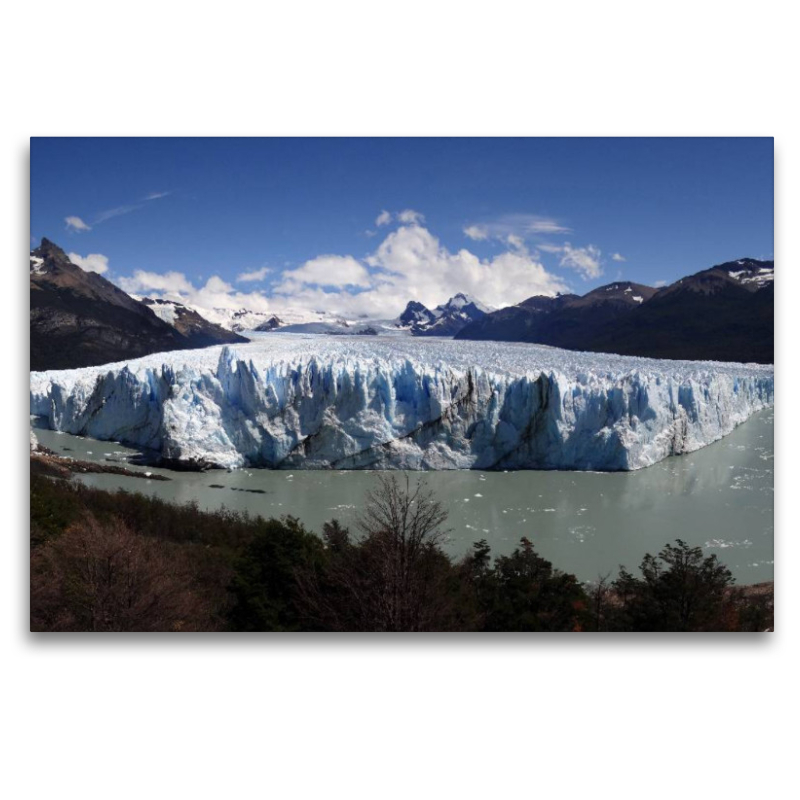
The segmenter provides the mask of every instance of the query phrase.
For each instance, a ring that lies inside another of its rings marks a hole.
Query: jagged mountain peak
[[[450,298],[445,304],[437,306],[437,309],[444,309],[460,311],[469,306],[473,306],[480,311],[484,313],[490,313],[493,309],[467,293],[462,292],[458,292]]]

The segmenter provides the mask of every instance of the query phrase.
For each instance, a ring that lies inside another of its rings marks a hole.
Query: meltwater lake
[[[754,583],[773,579],[773,460],[774,410],[760,411],[726,437],[690,455],[674,456],[639,471],[607,473],[558,471],[486,472],[474,471],[408,472],[411,482],[424,480],[449,510],[447,550],[456,557],[465,554],[476,540],[487,539],[495,555],[510,553],[523,535],[531,539],[538,551],[558,567],[588,582],[623,565],[634,570],[646,552],[654,553],[678,537],[715,555],[730,568],[739,583]],[[74,479],[101,489],[140,492],[178,503],[196,502],[202,509],[228,508],[266,516],[295,515],[312,530],[319,531],[323,522],[334,518],[352,526],[368,490],[375,484],[375,472],[365,471],[249,469],[190,473],[129,465],[132,470],[168,475],[172,481],[157,481],[107,474],[79,475]],[[49,431],[35,418],[31,423],[41,444],[61,455],[101,462],[116,461],[138,454],[135,450],[116,444]]]

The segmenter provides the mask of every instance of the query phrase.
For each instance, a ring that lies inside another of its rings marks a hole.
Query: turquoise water
[[[559,567],[587,581],[616,570],[620,564],[634,569],[646,552],[654,553],[677,536],[718,556],[744,584],[773,578],[773,409],[760,412],[723,439],[693,454],[670,458],[646,469],[629,473],[607,473],[526,471],[503,473],[464,471],[408,473],[411,481],[424,480],[449,511],[447,548],[455,556],[465,553],[475,540],[487,539],[495,554],[509,553],[524,535],[531,539],[539,551]],[[300,471],[242,470],[231,472],[181,473],[147,467],[131,468],[170,476],[170,483],[107,474],[79,476],[84,483],[98,488],[137,491],[179,503],[195,501],[204,509],[224,507],[268,516],[293,515],[318,532],[323,522],[335,517],[345,524],[352,524],[368,490],[375,485],[375,473],[364,471]],[[63,455],[90,460],[123,459],[137,453],[129,447],[43,430],[33,421],[40,443]]]

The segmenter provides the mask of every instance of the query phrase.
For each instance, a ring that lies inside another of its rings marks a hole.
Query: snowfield
[[[774,379],[772,366],[658,360],[574,352],[530,344],[393,337],[334,337],[272,333],[247,344],[158,354],[127,362],[82,369],[31,373],[30,414],[45,417],[52,429],[149,448],[169,460],[189,466],[374,469],[523,469],[636,470],[672,455],[694,451],[724,436],[758,410],[773,404]]]

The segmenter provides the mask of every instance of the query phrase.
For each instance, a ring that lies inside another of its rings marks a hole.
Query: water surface
[[[411,481],[425,480],[450,512],[447,548],[455,557],[463,554],[479,539],[487,539],[495,554],[509,553],[524,535],[533,541],[538,551],[559,567],[586,581],[616,570],[620,564],[635,569],[646,552],[654,553],[677,537],[717,554],[742,584],[773,579],[773,409],[760,412],[723,439],[693,454],[672,457],[646,469],[627,473],[521,471],[513,472],[446,471],[408,474]],[[267,516],[294,515],[316,532],[331,517],[352,525],[367,491],[375,485],[374,471],[281,471],[250,469],[231,472],[181,473],[149,467],[130,468],[170,476],[170,483],[106,474],[80,475],[78,480],[101,489],[137,491],[178,503],[194,501],[203,509],[230,508]],[[137,451],[123,446],[46,430],[33,420],[40,443],[63,455],[102,462],[135,455]]]

